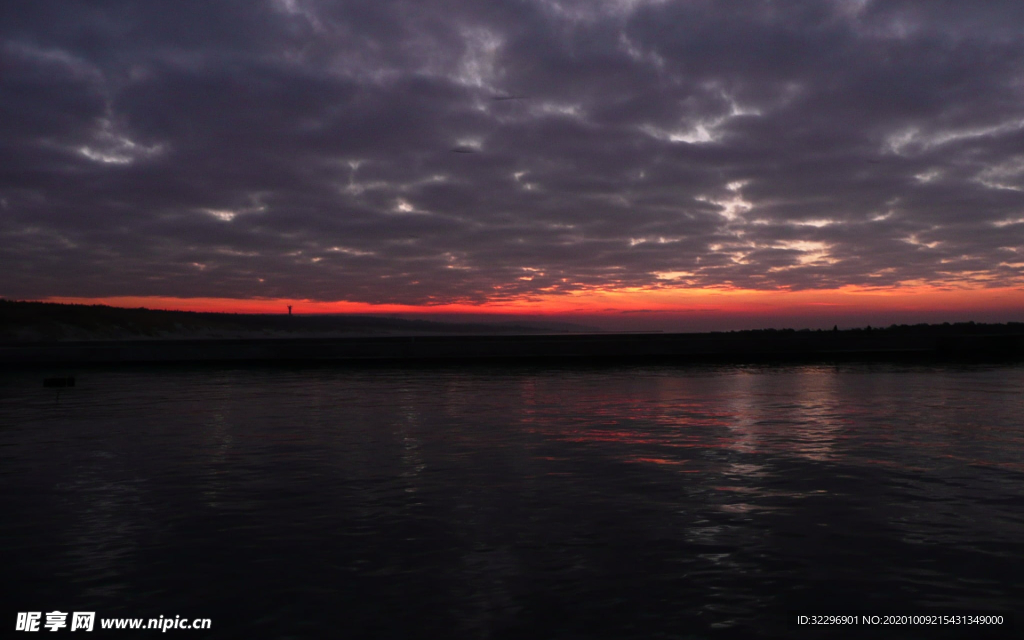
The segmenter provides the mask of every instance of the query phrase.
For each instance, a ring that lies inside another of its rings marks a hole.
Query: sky
[[[936,321],[1024,321],[1024,4],[1017,0],[786,0],[408,0],[62,1],[0,2],[0,297],[232,311],[362,312],[575,318],[613,328],[701,329]]]

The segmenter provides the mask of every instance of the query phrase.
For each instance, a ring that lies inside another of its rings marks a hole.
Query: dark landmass
[[[173,312],[35,303],[0,302],[0,331],[16,335],[25,328],[56,324],[90,331],[92,335],[131,330],[133,339],[8,339],[0,344],[0,365],[225,362],[329,362],[340,363],[458,361],[631,362],[786,362],[870,360],[879,361],[963,361],[1008,362],[1024,361],[1024,323],[986,324],[897,325],[826,331],[776,329],[690,334],[644,333],[557,333],[519,325],[454,324],[360,316],[279,316]],[[203,338],[181,338],[183,330],[208,330]],[[289,323],[303,324],[304,329],[292,331]],[[231,334],[217,338],[213,330]]]
[[[404,335],[529,334],[595,331],[586,327],[564,323],[532,322],[459,323],[360,315],[334,315],[240,314],[157,310],[142,308],[129,309],[108,306],[0,300],[0,343],[178,339],[254,339]]]

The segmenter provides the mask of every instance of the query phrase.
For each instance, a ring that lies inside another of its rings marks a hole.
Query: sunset
[[[276,301],[299,300],[307,311],[555,314],[577,310],[629,312],[649,308],[691,319],[658,327],[686,331],[704,313],[721,313],[746,327],[752,313],[801,320],[807,300],[842,301],[836,321],[900,322],[908,309],[935,320],[979,314],[995,321],[1024,320],[1024,106],[1019,3],[997,2],[968,10],[957,4],[840,0],[807,3],[630,1],[473,3],[365,3],[276,0],[248,3],[58,5],[44,2],[2,9],[0,231],[7,259],[0,295],[7,299],[172,302],[173,308],[284,311]],[[875,289],[881,296],[848,296]]]
[[[544,318],[581,322],[595,328],[621,330],[695,331],[781,327],[828,328],[839,322],[845,326],[880,325],[927,322],[1004,321],[1021,317],[1021,289],[1008,287],[933,287],[928,285],[874,288],[847,286],[834,289],[778,290],[739,289],[730,287],[686,288],[656,285],[613,289],[583,288],[556,294],[541,292],[477,304],[471,301],[452,301],[426,305],[297,299],[252,299],[137,297],[83,298],[67,297],[50,299],[55,302],[192,311],[271,314],[286,313],[289,305],[301,314],[347,314],[398,315],[444,319],[487,318]]]
[[[103,637],[388,640],[815,640],[838,637],[929,639],[1019,637],[1024,618],[1024,325],[1024,1],[999,0],[10,0],[0,3],[0,397],[0,625],[17,633],[94,632]]]

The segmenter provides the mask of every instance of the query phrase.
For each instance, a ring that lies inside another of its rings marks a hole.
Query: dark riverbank
[[[89,364],[205,362],[331,362],[348,363],[381,361],[404,362],[427,361],[602,361],[733,362],[867,360],[892,361],[1012,361],[1024,359],[1024,328],[1019,325],[935,325],[839,331],[754,331],[701,334],[616,334],[407,336],[318,338],[95,341],[81,342],[33,342],[0,344],[0,362],[11,367],[32,364]]]

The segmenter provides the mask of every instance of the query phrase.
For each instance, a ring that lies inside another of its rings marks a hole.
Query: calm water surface
[[[936,368],[846,365],[787,367],[727,367],[303,369],[298,368],[77,370],[78,386],[60,394],[40,386],[44,372],[0,373],[0,530],[4,615],[12,625],[17,611],[96,611],[100,617],[211,617],[211,632],[167,632],[184,637],[479,638],[645,638],[814,636],[789,622],[795,614],[818,612],[1012,612],[1024,609],[1024,367]],[[888,635],[942,637],[941,630],[888,629]]]

